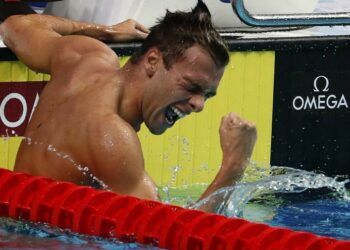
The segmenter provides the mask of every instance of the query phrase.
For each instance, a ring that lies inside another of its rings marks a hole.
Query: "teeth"
[[[165,118],[167,123],[171,125],[175,122],[174,121],[169,119],[167,116],[166,118]]]
[[[167,123],[172,126],[177,120],[183,118],[186,114],[182,112],[178,109],[175,107],[172,106],[168,107],[165,114],[165,118]]]
[[[179,118],[182,118],[186,115],[180,111],[180,110],[175,107],[171,107],[171,108],[173,111],[173,112],[177,114]]]

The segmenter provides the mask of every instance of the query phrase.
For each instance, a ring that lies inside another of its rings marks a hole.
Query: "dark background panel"
[[[271,160],[272,165],[286,166],[325,173],[329,175],[350,175],[350,67],[349,61],[350,57],[350,50],[343,48],[339,49],[335,48],[329,49],[325,48],[321,50],[281,51],[276,51],[276,60],[273,117]]]

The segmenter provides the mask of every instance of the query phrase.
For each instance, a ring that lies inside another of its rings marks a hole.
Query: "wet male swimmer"
[[[72,21],[56,17],[40,15],[14,16],[7,19],[1,26],[0,30],[4,41],[20,60],[33,70],[51,74],[51,79],[42,92],[39,103],[25,132],[25,137],[30,138],[32,143],[23,141],[19,149],[14,170],[84,185],[94,185],[97,178],[102,181],[108,189],[121,194],[130,195],[148,199],[158,199],[157,187],[145,170],[141,146],[137,134],[143,121],[152,134],[161,134],[181,118],[194,112],[202,111],[206,100],[215,95],[229,58],[227,49],[222,39],[212,25],[209,12],[204,3],[200,2],[191,12],[167,12],[166,16],[154,26],[140,48],[122,68],[117,56],[103,41],[119,42],[146,36],[147,30],[135,22],[124,23],[122,27],[107,27]],[[234,184],[241,176],[250,157],[256,140],[256,127],[232,112],[222,118],[219,131],[223,156],[221,166],[212,182],[200,197],[203,198],[220,188]],[[48,150],[49,144],[62,155],[69,156],[71,161]],[[76,165],[87,167],[88,174],[82,172]]]

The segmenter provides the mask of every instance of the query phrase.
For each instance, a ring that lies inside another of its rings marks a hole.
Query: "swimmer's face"
[[[143,119],[146,125],[153,134],[161,134],[167,129],[171,127],[180,119],[194,112],[198,112],[202,111],[206,100],[216,95],[217,88],[224,72],[224,67],[218,68],[208,52],[198,46],[193,46],[185,51],[184,55],[167,70],[164,66],[162,59],[156,66],[157,68],[147,89],[144,96],[143,111]]]

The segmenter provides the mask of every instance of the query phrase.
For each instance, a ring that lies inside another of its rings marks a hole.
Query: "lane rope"
[[[261,249],[318,250],[350,250],[350,241],[342,241],[327,237],[322,237],[306,232],[299,232],[284,228],[273,227],[260,223],[254,223],[238,218],[227,218],[223,216],[184,208],[178,206],[126,196],[122,196],[108,191],[98,190],[91,187],[81,186],[66,182],[56,181],[48,178],[13,172],[0,168],[0,217],[8,217],[35,222],[44,223],[74,232],[82,234],[106,237],[113,237],[124,242],[136,242],[168,249],[183,250],[187,249],[210,250],[238,249],[251,250]]]

